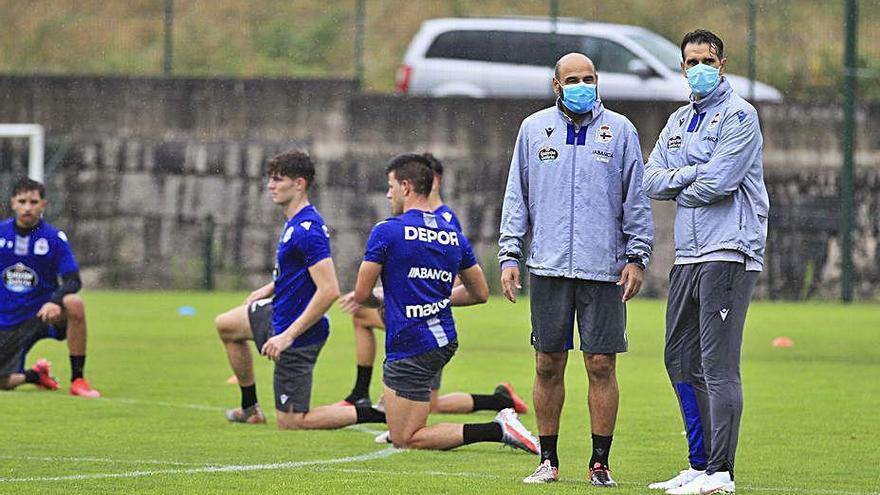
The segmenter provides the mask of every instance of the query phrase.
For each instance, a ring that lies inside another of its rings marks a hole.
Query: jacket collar
[[[598,97],[591,110],[586,113],[584,119],[578,124],[573,121],[563,110],[563,104],[561,98],[557,97],[556,106],[558,113],[565,122],[577,126],[588,126],[593,121],[597,119],[604,111],[604,106],[601,100]]]
[[[692,102],[695,111],[700,112],[724,102],[734,93],[726,78],[722,78],[719,84],[712,92],[698,100],[695,99],[693,92],[690,96],[690,101]]]

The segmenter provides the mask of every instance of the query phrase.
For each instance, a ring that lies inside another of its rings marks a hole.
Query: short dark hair
[[[45,186],[40,182],[27,177],[23,177],[14,183],[10,197],[14,197],[21,193],[33,191],[37,191],[39,194],[41,199],[45,199]]]
[[[424,153],[423,155],[429,162],[434,174],[438,176],[442,177],[444,172],[444,168],[440,160],[436,158],[433,154],[429,153]]]
[[[724,58],[724,48],[723,41],[717,35],[707,30],[701,29],[697,29],[686,34],[683,39],[680,46],[682,58],[684,62],[684,50],[687,44],[707,44],[716,51],[719,60]]]
[[[394,173],[395,180],[399,182],[408,181],[413,187],[415,193],[425,196],[429,195],[432,188],[434,173],[430,161],[425,155],[412,153],[397,155],[391,160],[386,168],[386,174]]]
[[[314,181],[315,173],[315,166],[310,156],[306,151],[299,149],[292,149],[279,154],[271,158],[268,163],[267,175],[279,175],[288,177],[292,179],[302,178],[306,181],[307,187],[311,186]]]

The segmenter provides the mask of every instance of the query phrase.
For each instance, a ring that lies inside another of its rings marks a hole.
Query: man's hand
[[[284,332],[269,339],[263,346],[261,350],[261,354],[276,362],[283,351],[289,347],[292,343],[293,339],[288,336],[288,332]]]
[[[41,307],[36,316],[44,323],[50,323],[57,320],[61,317],[62,312],[62,308],[57,304],[53,302],[47,302]]]
[[[622,271],[621,277],[617,284],[624,287],[624,291],[622,301],[625,302],[635,296],[640,290],[643,280],[643,269],[638,265],[634,263],[627,263]]]
[[[514,303],[516,302],[516,292],[522,290],[519,267],[507,267],[502,270],[501,278],[501,282],[504,296],[510,301]]]
[[[264,299],[272,297],[274,290],[274,284],[269,284],[255,290],[248,295],[246,299],[246,304],[250,304],[258,300]]]
[[[354,299],[354,290],[340,297],[338,301],[341,310],[349,314],[353,314],[361,307]]]

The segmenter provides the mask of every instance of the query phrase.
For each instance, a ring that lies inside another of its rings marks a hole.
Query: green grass
[[[561,482],[552,487],[526,487],[518,481],[537,465],[534,457],[488,444],[472,445],[449,452],[400,451],[390,455],[373,442],[371,433],[354,428],[328,432],[279,432],[272,426],[228,425],[222,417],[223,408],[238,403],[237,387],[224,383],[230,373],[223,350],[212,328],[213,316],[242,300],[242,294],[89,292],[85,294],[90,325],[87,376],[106,398],[86,400],[66,396],[68,368],[65,345],[46,340],[37,347],[28,362],[44,355],[55,362],[63,389],[57,392],[38,391],[29,385],[0,396],[3,461],[0,465],[0,493],[385,493],[453,493],[596,492],[584,483],[589,441],[585,375],[579,356],[572,354],[560,442]],[[880,313],[877,306],[861,305],[755,303],[747,324],[744,351],[745,410],[740,441],[737,476],[740,493],[858,495],[878,492],[880,384]],[[675,401],[662,364],[664,302],[641,299],[630,305],[630,352],[620,358],[618,371],[622,400],[612,456],[613,473],[622,486],[615,493],[648,493],[644,484],[675,473],[685,465],[685,443]],[[445,373],[443,391],[489,392],[499,380],[509,380],[528,398],[533,378],[533,356],[528,343],[528,305],[523,301],[514,306],[495,298],[487,306],[457,310],[462,346]],[[319,359],[312,402],[316,406],[345,396],[354,378],[353,338],[349,321],[334,308],[332,336]],[[260,397],[265,405],[272,404],[270,363],[257,362]],[[206,472],[206,466],[251,466],[274,463],[304,463],[266,469]],[[483,422],[493,418],[488,412],[466,416],[435,416],[429,420]],[[773,348],[769,342],[778,335],[790,336],[797,344],[791,348]],[[382,458],[331,464],[324,461],[378,453]],[[176,309],[183,304],[196,307],[196,316],[179,316]],[[528,427],[535,428],[533,414],[522,417]],[[380,376],[374,376],[373,395],[378,395]],[[83,479],[44,479],[82,474]]]

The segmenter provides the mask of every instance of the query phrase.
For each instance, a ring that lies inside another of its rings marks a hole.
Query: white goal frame
[[[44,183],[44,149],[45,135],[43,126],[38,124],[18,124],[0,123],[0,138],[17,138],[21,137],[28,138],[29,142],[29,155],[28,176],[33,179]]]

